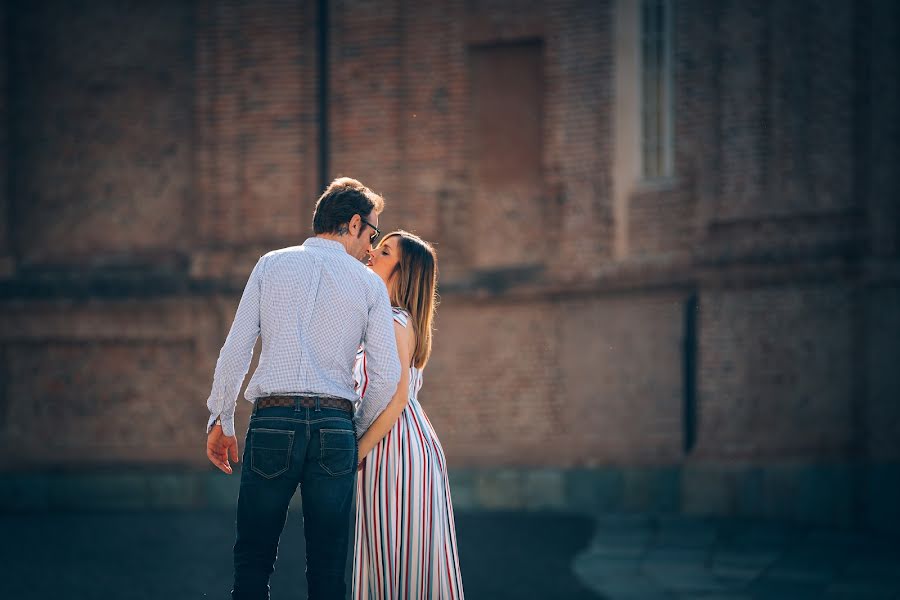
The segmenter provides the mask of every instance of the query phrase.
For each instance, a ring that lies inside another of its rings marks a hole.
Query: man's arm
[[[385,409],[374,420],[359,440],[358,449],[358,463],[362,461],[375,446],[380,443],[391,430],[408,404],[409,396],[409,385],[410,369],[401,369],[400,380],[395,393]],[[400,364],[411,364],[411,347],[415,341],[412,331],[412,326],[395,321],[393,325],[395,332],[395,340],[397,345]]]
[[[211,393],[207,401],[210,416],[207,426],[207,433],[210,433],[217,418],[221,420],[221,426],[224,436],[234,437],[234,418],[237,396],[252,359],[253,349],[260,332],[260,293],[266,256],[258,261],[251,274],[246,285],[231,328],[219,355],[216,366]]]
[[[364,339],[366,355],[366,366],[368,377],[368,384],[354,420],[356,424],[357,436],[361,437],[372,423],[387,406],[397,389],[397,385],[400,379],[401,369],[393,325],[393,320],[386,288],[380,281],[375,294],[375,299],[369,310],[368,323]]]

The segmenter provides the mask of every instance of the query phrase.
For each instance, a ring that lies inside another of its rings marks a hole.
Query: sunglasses
[[[362,223],[372,228],[375,231],[369,236],[370,244],[374,244],[377,239],[381,234],[380,230],[374,225],[368,222],[368,221],[361,217]]]

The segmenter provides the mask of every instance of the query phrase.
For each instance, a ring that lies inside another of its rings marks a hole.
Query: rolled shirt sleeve
[[[379,279],[373,302],[369,310],[368,321],[364,339],[364,346],[366,350],[366,368],[368,381],[365,392],[354,418],[358,437],[362,436],[372,423],[387,406],[396,391],[401,372],[389,298],[384,284]]]
[[[217,419],[221,420],[223,433],[228,436],[235,436],[234,417],[238,392],[251,363],[255,344],[260,332],[260,297],[266,257],[262,256],[252,271],[240,300],[232,326],[221,350],[216,365],[211,392],[207,400],[210,417],[207,424],[207,434]]]

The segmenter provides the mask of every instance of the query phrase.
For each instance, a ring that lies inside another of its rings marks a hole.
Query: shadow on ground
[[[0,515],[0,599],[47,600],[63,597],[73,600],[103,599],[122,600],[229,598],[231,578],[231,547],[233,543],[233,511],[216,512],[14,514]],[[574,600],[595,600],[599,598],[578,582],[571,569],[574,556],[588,546],[593,532],[590,519],[556,514],[510,513],[459,513],[456,520],[461,564],[466,595],[471,600],[492,599],[564,598]],[[272,583],[272,600],[300,600],[306,598],[301,513],[292,510],[287,522]]]

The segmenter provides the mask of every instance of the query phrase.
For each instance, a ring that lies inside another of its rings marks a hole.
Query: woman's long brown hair
[[[412,364],[418,368],[424,367],[430,357],[432,345],[433,319],[438,301],[437,294],[437,259],[435,250],[430,244],[414,234],[401,230],[386,234],[379,244],[380,247],[390,237],[398,237],[399,260],[394,272],[397,278],[390,287],[391,304],[409,312],[416,334],[416,343],[412,353]]]

